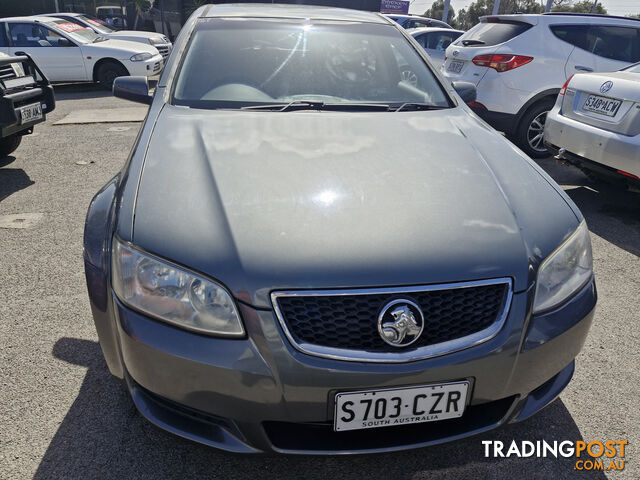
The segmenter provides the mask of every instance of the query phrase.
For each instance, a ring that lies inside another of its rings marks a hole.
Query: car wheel
[[[113,85],[114,80],[118,77],[123,76],[128,76],[128,72],[121,64],[114,62],[105,62],[99,66],[96,76],[99,83],[105,88],[111,90]]]
[[[544,127],[547,115],[553,106],[553,101],[546,101],[533,105],[523,116],[515,136],[515,143],[526,153],[532,158],[543,158],[549,156],[549,152],[545,146],[543,140]]]
[[[16,150],[20,144],[22,139],[22,135],[13,135],[0,139],[0,158],[4,158]]]

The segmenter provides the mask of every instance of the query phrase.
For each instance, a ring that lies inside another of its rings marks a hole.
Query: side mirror
[[[152,96],[149,92],[149,86],[147,77],[141,76],[124,76],[115,78],[113,85],[113,95],[116,97],[149,105],[152,103]]]
[[[456,81],[452,82],[452,86],[465,103],[470,103],[475,101],[477,96],[477,91],[476,87],[473,83],[462,81]]]
[[[58,41],[58,46],[61,47],[70,47],[75,46],[72,42],[65,38],[60,38]]]

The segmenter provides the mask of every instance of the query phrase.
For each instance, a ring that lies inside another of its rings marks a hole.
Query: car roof
[[[377,13],[365,11],[331,7],[303,5],[283,4],[217,4],[206,6],[199,17],[234,17],[257,18],[276,18],[322,20],[347,21],[367,23],[375,23],[388,24],[389,20]]]
[[[548,24],[553,23],[585,23],[592,24],[604,22],[606,24],[616,24],[625,23],[632,24],[640,22],[640,19],[635,18],[596,14],[564,12],[549,12],[540,14],[509,14],[487,15],[479,17],[480,22],[486,22],[491,19],[518,20],[533,24],[536,24],[542,21]]]
[[[413,14],[397,14],[389,13],[385,13],[382,15],[392,18],[417,18],[415,17],[424,18],[428,18],[421,15]]]
[[[419,27],[415,28],[407,29],[407,32],[411,34],[411,35],[415,35],[428,32],[449,32],[447,33],[455,32],[464,33],[464,31],[460,30],[442,27]]]
[[[33,16],[24,16],[10,17],[0,18],[0,21],[4,21],[37,22],[51,22],[52,18],[47,16],[39,15],[35,15]]]
[[[78,17],[83,15],[85,14],[75,13],[64,12],[61,12],[57,13],[52,13],[40,14],[40,16],[55,17],[65,16],[70,17]]]

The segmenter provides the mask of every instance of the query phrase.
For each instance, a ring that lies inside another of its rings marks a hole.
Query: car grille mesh
[[[165,60],[166,60],[170,53],[170,48],[167,46],[158,45],[156,48]]]
[[[395,352],[412,350],[464,337],[481,331],[491,326],[501,317],[506,305],[505,300],[509,290],[509,283],[494,284],[437,290],[413,291],[409,293],[387,293],[343,295],[276,296],[281,318],[297,344],[311,344],[326,347],[373,352]],[[413,300],[421,307],[425,319],[424,330],[417,341],[405,347],[390,346],[382,340],[378,332],[377,321],[381,309],[389,302],[398,298]]]
[[[0,80],[4,80],[16,77],[15,71],[13,69],[12,65],[8,64],[10,65],[0,66]]]

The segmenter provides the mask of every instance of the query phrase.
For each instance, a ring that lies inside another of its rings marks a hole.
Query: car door
[[[69,39],[39,23],[9,23],[9,38],[10,42],[9,53],[15,55],[23,52],[31,56],[50,81],[78,81],[89,80],[85,67],[81,48]]]
[[[550,27],[557,37],[570,43],[575,47],[569,56],[565,68],[567,78],[573,74],[583,72],[608,72],[615,71],[640,60],[640,42],[639,29],[625,26],[599,25],[562,25]]]

